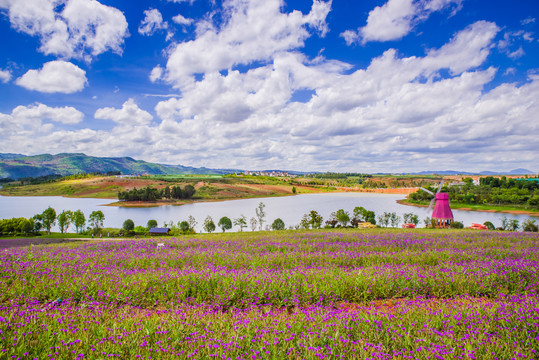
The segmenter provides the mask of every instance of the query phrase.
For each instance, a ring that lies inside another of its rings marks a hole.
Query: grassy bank
[[[498,206],[492,205],[465,204],[456,203],[452,202],[450,206],[453,209],[474,211],[489,212],[494,212],[515,214],[519,214],[535,216],[539,216],[539,211],[536,211],[528,209],[523,206],[506,206],[502,205]],[[402,200],[398,200],[397,202],[404,205],[424,207],[428,207],[430,202],[420,202],[407,199]]]
[[[387,359],[496,359],[535,359],[539,350],[539,261],[539,234],[429,230],[404,231],[379,229],[364,231],[349,229],[196,235],[165,239],[99,241],[42,247],[12,249],[0,253],[0,357],[61,359],[118,357],[122,359],[148,358],[331,359],[364,358]]]

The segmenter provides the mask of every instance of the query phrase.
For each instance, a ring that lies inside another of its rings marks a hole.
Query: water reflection
[[[369,193],[326,193],[324,194],[304,194],[295,196],[197,203],[180,206],[165,206],[149,208],[126,208],[103,206],[114,201],[105,199],[79,199],[59,197],[0,197],[0,218],[23,217],[29,217],[42,212],[49,206],[54,208],[57,214],[64,210],[82,210],[87,218],[92,211],[101,210],[105,215],[104,227],[121,227],[126,218],[132,219],[136,225],[145,225],[149,219],[156,219],[160,226],[171,221],[175,223],[187,219],[189,215],[194,216],[198,223],[196,230],[200,231],[205,217],[209,215],[213,218],[215,223],[223,216],[233,219],[245,214],[248,222],[250,218],[256,216],[255,209],[260,202],[264,202],[266,213],[266,225],[270,225],[276,218],[281,218],[287,227],[299,224],[302,216],[312,210],[318,211],[326,220],[333,211],[343,209],[351,213],[354,207],[361,206],[380,215],[384,212],[395,212],[402,218],[404,213],[414,213],[418,215],[421,228],[425,218],[432,214],[426,208],[414,207],[399,204],[395,201],[405,198],[402,195]],[[453,210],[456,221],[462,221],[465,226],[490,221],[496,226],[500,226],[504,216],[517,219],[521,222],[529,217],[525,215],[516,215],[508,214]]]

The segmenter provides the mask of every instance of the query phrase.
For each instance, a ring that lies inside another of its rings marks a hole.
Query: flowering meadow
[[[535,359],[539,358],[539,235],[535,233],[429,230],[363,230],[343,229],[197,235],[176,238],[100,241],[9,249],[0,253],[0,359],[188,359]]]

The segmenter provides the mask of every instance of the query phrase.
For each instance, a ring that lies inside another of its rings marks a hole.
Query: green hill
[[[146,162],[141,160],[136,160],[130,157],[94,157],[79,153],[63,153],[55,155],[45,154],[32,156],[28,156],[13,154],[0,154],[0,178],[6,178],[17,179],[25,177],[35,177],[56,174],[64,176],[81,173],[96,173],[119,172],[122,174],[146,174],[150,175],[167,174],[220,174],[234,172],[231,170],[219,170],[203,168],[186,167],[179,165],[166,165]]]

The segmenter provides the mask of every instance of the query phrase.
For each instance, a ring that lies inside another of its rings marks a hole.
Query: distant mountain
[[[519,168],[517,169],[515,169],[508,172],[509,175],[523,175],[536,174],[536,172],[531,171],[527,169]]]
[[[15,159],[21,157],[25,156],[21,154],[7,153],[0,153],[0,159]]]
[[[94,157],[79,153],[63,153],[55,155],[46,154],[31,156],[27,156],[15,154],[0,154],[0,178],[7,178],[18,179],[24,177],[33,177],[57,174],[65,176],[79,173],[108,172],[119,172],[123,174],[146,174],[150,175],[167,174],[220,174],[233,173],[235,170],[214,169],[187,167],[179,165],[168,165],[151,163],[134,159],[130,157]]]

